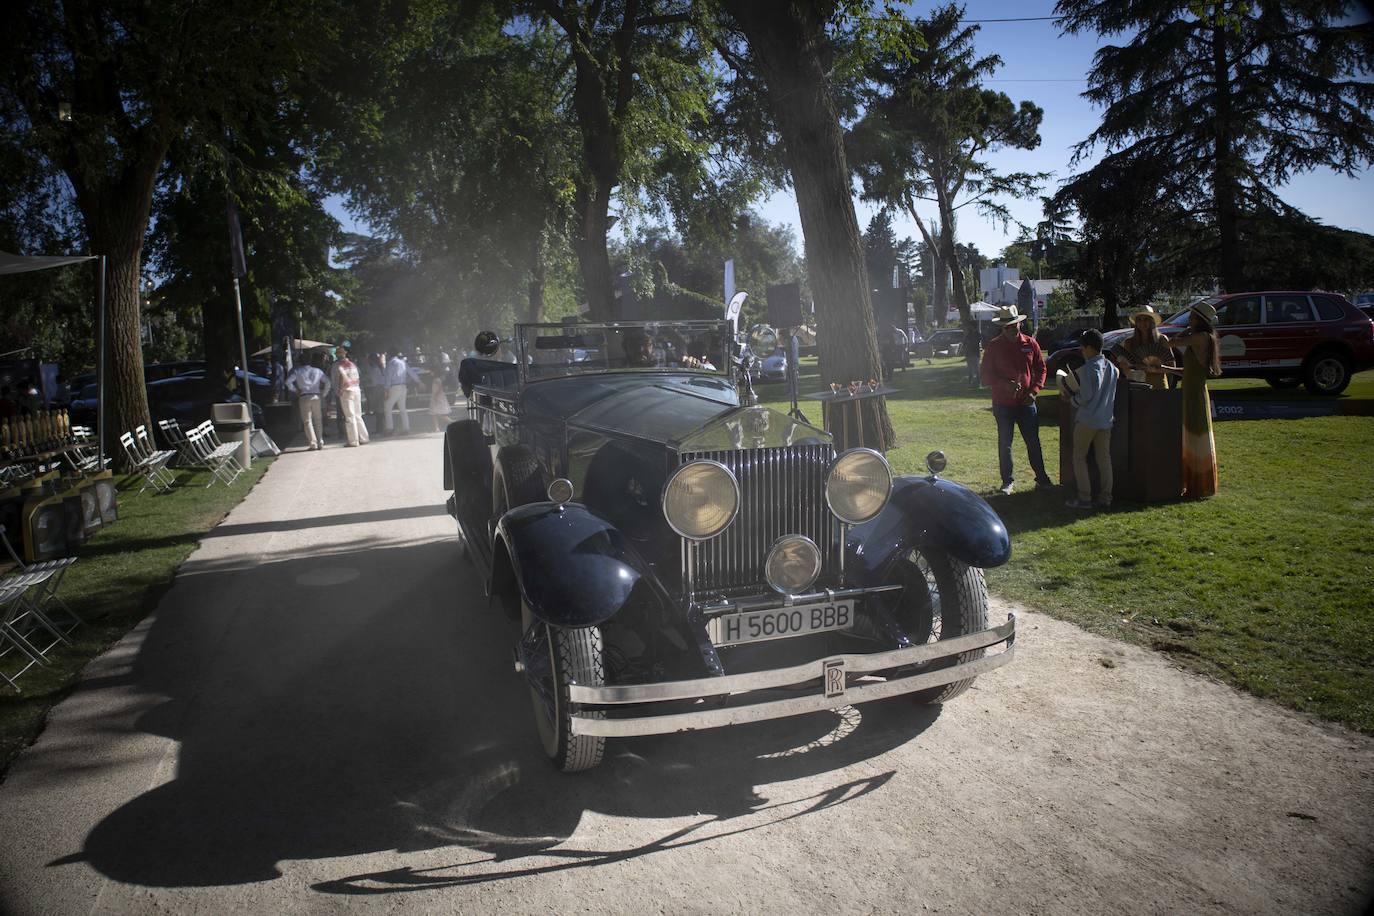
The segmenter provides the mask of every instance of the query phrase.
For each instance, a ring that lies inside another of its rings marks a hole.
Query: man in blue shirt
[[[1077,372],[1079,387],[1071,400],[1077,411],[1073,432],[1073,463],[1077,494],[1065,504],[1074,509],[1088,509],[1093,507],[1087,457],[1090,448],[1094,453],[1100,484],[1096,505],[1105,508],[1111,506],[1113,485],[1110,445],[1118,372],[1114,364],[1102,356],[1103,338],[1101,332],[1093,328],[1083,332],[1080,338],[1085,363]]]
[[[392,347],[391,351],[392,355],[384,370],[385,400],[383,418],[384,431],[386,435],[392,435],[394,430],[393,419],[393,410],[399,409],[400,421],[400,429],[403,434],[409,434],[410,428],[407,405],[407,385],[410,379],[409,368],[399,348]]]

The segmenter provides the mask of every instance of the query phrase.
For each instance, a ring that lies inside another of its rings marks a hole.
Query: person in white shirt
[[[332,389],[332,383],[319,366],[323,360],[321,354],[315,353],[310,364],[304,364],[292,370],[286,382],[287,390],[297,398],[298,411],[303,425],[309,450],[321,450],[323,438],[323,417],[321,407],[322,398],[327,397]]]
[[[392,356],[386,365],[384,373],[384,382],[386,390],[383,418],[384,430],[387,435],[391,435],[394,430],[392,410],[399,406],[400,416],[400,426],[402,434],[409,434],[410,426],[407,405],[407,385],[410,379],[410,375],[407,363],[398,348],[392,348]]]
[[[339,357],[331,371],[331,381],[337,393],[344,428],[347,447],[355,447],[360,444],[367,444],[370,439],[362,413],[362,394],[359,368],[349,357],[348,348],[340,346],[338,350]]]

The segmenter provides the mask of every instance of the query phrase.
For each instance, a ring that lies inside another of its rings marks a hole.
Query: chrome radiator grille
[[[741,496],[739,514],[720,536],[697,544],[684,546],[683,580],[693,592],[763,586],[763,565],[769,548],[784,534],[804,534],[820,547],[823,573],[835,571],[838,523],[827,507],[824,494],[825,477],[834,454],[831,444],[771,448],[685,453],[680,457],[683,464],[702,458],[720,462],[732,471],[739,483]]]

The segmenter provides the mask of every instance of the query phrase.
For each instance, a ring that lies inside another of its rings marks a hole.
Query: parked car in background
[[[147,386],[150,411],[154,420],[174,419],[186,430],[211,418],[211,407],[214,403],[243,401],[242,396],[236,392],[231,392],[218,382],[206,379],[203,373],[192,373],[152,382]],[[264,417],[261,405],[267,401],[258,397],[259,386],[254,383],[253,418],[255,425],[262,426]]]
[[[758,372],[759,378],[764,381],[779,381],[786,378],[786,353],[781,345],[759,363]]]
[[[1374,322],[1339,294],[1304,291],[1263,291],[1216,296],[1207,299],[1217,310],[1223,377],[1263,378],[1275,387],[1288,388],[1303,384],[1313,395],[1337,395],[1348,386],[1353,373],[1374,367]],[[1165,321],[1161,329],[1166,335],[1181,332],[1188,323],[1187,309]]]
[[[1374,319],[1374,291],[1357,294],[1353,303],[1361,312],[1373,319]]]
[[[68,414],[70,422],[74,425],[82,425],[94,427],[97,421],[98,397],[98,384],[90,383],[83,386],[78,390],[74,389],[74,395],[68,406]]]
[[[645,324],[517,325],[517,365],[476,358],[465,359],[459,373],[470,384],[469,417],[450,424],[444,436],[443,479],[462,545],[497,608],[519,624],[509,643],[488,648],[513,663],[530,701],[544,753],[563,771],[586,770],[601,762],[606,738],[681,732],[791,716],[900,695],[939,704],[967,690],[976,675],[1011,661],[1014,618],[990,625],[982,568],[1003,564],[1011,555],[1008,534],[998,515],[974,492],[940,477],[944,455],[928,455],[929,476],[894,477],[881,453],[860,447],[838,453],[828,432],[748,401],[749,385],[739,378],[730,323],[718,320],[656,323],[710,358],[660,365],[641,350]],[[529,361],[530,352],[580,350],[606,354],[597,362]]]
[[[932,332],[926,340],[931,356],[956,356],[961,355],[964,335],[964,331],[959,328],[944,328]]]
[[[1298,291],[1263,291],[1212,296],[1206,300],[1218,311],[1217,329],[1223,378],[1262,378],[1276,388],[1292,388],[1303,384],[1312,394],[1332,396],[1347,388],[1353,373],[1374,367],[1374,321],[1338,294]],[[1051,378],[1056,369],[1082,365],[1081,349],[1075,345],[1052,353],[1046,365]],[[1183,333],[1189,321],[1188,308],[1165,320],[1160,331],[1167,336]],[[1108,350],[1130,335],[1129,328],[1104,334],[1104,345]]]

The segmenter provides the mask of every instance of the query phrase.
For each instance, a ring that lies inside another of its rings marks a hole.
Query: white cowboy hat
[[[993,323],[999,326],[1003,326],[1016,324],[1025,320],[1027,316],[1019,313],[1016,307],[1013,305],[998,309],[997,316],[993,319]]]
[[[1206,321],[1210,326],[1215,326],[1217,322],[1217,312],[1214,306],[1210,303],[1204,300],[1200,300],[1189,305],[1190,310],[1196,313]]]
[[[1144,305],[1131,314],[1130,319],[1133,325],[1138,318],[1145,317],[1150,319],[1156,327],[1160,325],[1161,321],[1161,316],[1151,305]]]

